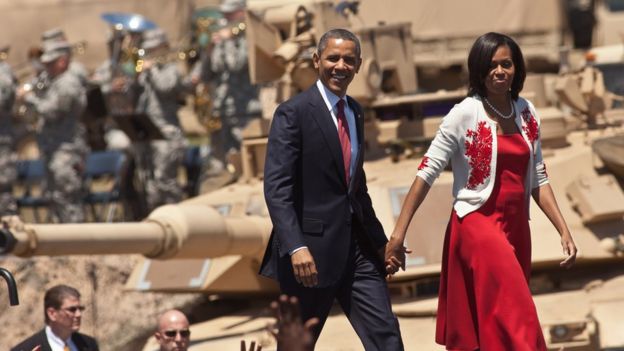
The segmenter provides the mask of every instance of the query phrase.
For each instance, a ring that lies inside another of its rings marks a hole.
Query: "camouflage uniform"
[[[86,106],[86,96],[85,89],[78,77],[66,70],[50,81],[48,86],[38,95],[26,95],[26,102],[33,106],[43,121],[41,129],[37,135],[37,140],[39,148],[47,167],[46,182],[46,194],[50,202],[50,209],[58,218],[62,222],[79,222],[84,221],[84,214],[82,203],[84,192],[82,181],[85,157],[88,150],[85,140],[85,133],[84,128],[79,121]]]
[[[146,114],[163,135],[164,139],[152,141],[148,144],[140,143],[135,146],[139,160],[139,165],[146,174],[144,178],[148,210],[150,211],[160,205],[179,202],[182,198],[182,189],[177,180],[178,167],[182,164],[186,142],[180,124],[177,113],[180,106],[178,99],[185,90],[183,78],[175,63],[158,63],[140,75],[138,81],[142,91],[138,101],[138,112]]]
[[[240,149],[242,137],[241,132],[251,118],[260,117],[261,113],[261,108],[258,98],[258,87],[251,84],[249,75],[248,62],[247,42],[244,33],[216,43],[207,59],[202,60],[201,79],[211,83],[213,103],[213,109],[212,113],[214,117],[220,118],[222,125],[221,129],[214,131],[211,137],[211,146],[215,156],[223,162],[228,152]]]
[[[10,67],[6,62],[2,61],[0,63],[0,215],[12,215],[17,213],[17,208],[13,193],[12,185],[17,178],[16,162],[17,156],[14,150],[14,139],[11,112],[15,96],[16,80]]]
[[[68,72],[69,72],[77,77],[81,83],[85,86],[87,86],[88,82],[88,76],[89,76],[88,72],[86,68],[82,63],[75,61],[71,61],[68,68]]]

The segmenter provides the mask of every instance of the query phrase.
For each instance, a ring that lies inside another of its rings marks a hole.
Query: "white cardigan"
[[[497,152],[497,123],[488,117],[479,96],[466,98],[458,104],[444,117],[436,135],[422,161],[417,175],[431,185],[446,166],[450,158],[454,178],[453,189],[454,202],[453,207],[460,218],[480,208],[488,199],[495,183]],[[527,100],[520,98],[514,102],[515,114],[515,121],[530,150],[530,156],[525,181],[525,195],[528,213],[531,190],[548,183],[546,171],[542,156],[539,134],[539,121],[533,105]]]

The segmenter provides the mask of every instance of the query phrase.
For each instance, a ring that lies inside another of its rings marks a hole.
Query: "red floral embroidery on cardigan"
[[[475,189],[478,185],[483,184],[490,175],[491,168],[490,166],[492,154],[492,135],[490,130],[485,121],[478,122],[477,130],[475,131],[469,129],[466,133],[467,138],[473,139],[465,141],[466,156],[470,158],[469,162],[470,168],[471,168],[467,186],[468,189]]]
[[[426,156],[424,156],[418,168],[418,170],[421,170],[427,167],[428,167],[428,162],[429,158]]]
[[[539,131],[536,119],[534,117],[527,106],[521,113],[523,120],[524,118],[525,125],[522,127],[529,140],[533,143],[538,139]]]

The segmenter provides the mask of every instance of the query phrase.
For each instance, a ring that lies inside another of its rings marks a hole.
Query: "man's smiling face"
[[[339,97],[343,97],[346,93],[348,87],[355,75],[359,70],[361,62],[361,58],[356,54],[356,45],[353,41],[337,38],[330,38],[323,52],[314,54],[313,59],[314,65],[318,72],[321,82],[331,91]]]

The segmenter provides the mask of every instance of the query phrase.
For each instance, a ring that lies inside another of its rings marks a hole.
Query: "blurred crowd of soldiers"
[[[209,121],[210,142],[207,175],[217,175],[227,171],[228,154],[240,148],[242,130],[251,118],[260,117],[261,111],[257,88],[250,83],[247,62],[247,47],[244,30],[232,31],[232,24],[244,23],[245,0],[223,0],[219,10],[227,25],[214,29],[198,54],[198,59],[185,73],[176,60],[170,59],[172,51],[166,33],[147,19],[137,27],[128,26],[124,17],[103,18],[111,25],[108,39],[110,58],[91,74],[78,62],[72,59],[74,45],[70,43],[61,29],[55,28],[41,34],[41,43],[28,52],[34,74],[30,81],[20,85],[8,64],[0,60],[0,215],[13,215],[18,211],[13,194],[13,186],[17,179],[15,123],[28,123],[33,125],[40,157],[44,162],[46,171],[44,194],[49,204],[48,209],[57,222],[80,222],[86,220],[83,208],[85,159],[89,152],[88,121],[92,114],[104,114],[106,123],[95,133],[120,136],[123,138],[107,138],[109,148],[126,148],[133,161],[135,184],[141,184],[138,194],[143,196],[143,215],[163,204],[179,202],[184,194],[178,179],[178,169],[182,164],[187,142],[177,115],[186,94],[196,94],[198,87],[203,87],[211,102]],[[91,93],[95,89],[100,93],[105,112],[93,111]],[[10,48],[6,46],[0,52],[5,58]],[[124,126],[124,121],[134,121]]]

